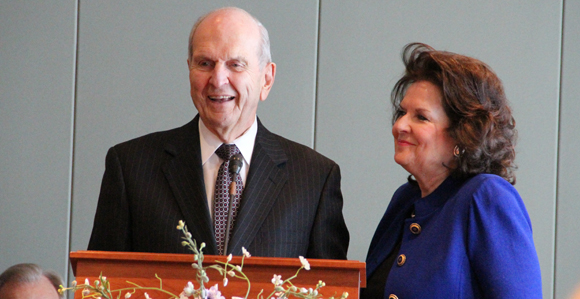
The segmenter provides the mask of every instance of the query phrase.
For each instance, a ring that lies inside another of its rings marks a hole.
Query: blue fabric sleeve
[[[514,187],[501,178],[489,176],[474,192],[470,203],[467,240],[467,248],[473,274],[478,283],[485,298],[542,298],[541,283],[541,276],[538,259],[532,236],[531,222],[522,200]]]

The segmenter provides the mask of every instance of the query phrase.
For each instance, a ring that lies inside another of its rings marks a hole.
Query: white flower
[[[234,277],[235,276],[235,272],[232,270],[228,271],[227,273],[230,277]]]
[[[194,290],[194,286],[191,281],[189,281],[186,286],[183,290],[186,296],[191,296],[193,294]]]
[[[83,288],[82,295],[84,296],[88,296],[90,294],[90,290],[86,288],[84,290]]]
[[[283,282],[281,278],[281,275],[278,275],[274,274],[272,279],[271,282],[275,285],[273,286],[278,286],[282,285]]]
[[[236,265],[235,268],[238,272],[242,272],[242,268],[238,265]]]
[[[184,235],[186,235],[186,237],[191,239],[192,238],[192,234],[189,232],[188,232]]]
[[[247,258],[251,257],[251,254],[243,247],[242,246],[242,250],[243,256],[245,256]]]
[[[308,293],[308,290],[305,288],[301,288],[300,291],[301,293],[306,294]]]
[[[186,299],[190,298],[184,293],[186,292],[182,292],[181,294],[180,292],[179,299]]]
[[[77,283],[77,281],[75,280],[72,281],[72,286],[75,287],[76,287]]]
[[[230,253],[227,258],[227,262],[230,262],[232,259],[232,254]]]
[[[124,297],[127,299],[131,297],[131,293],[129,292],[127,292]]]
[[[150,299],[152,298],[148,295],[149,294],[145,292],[144,294],[146,299]]]
[[[303,256],[299,256],[300,261],[305,270],[310,270],[310,266],[307,260]]]
[[[84,285],[85,283],[85,285],[89,285],[90,283],[88,278],[86,278],[85,281]]]
[[[224,287],[226,287],[228,283],[228,278],[226,277],[223,278],[223,283]]]

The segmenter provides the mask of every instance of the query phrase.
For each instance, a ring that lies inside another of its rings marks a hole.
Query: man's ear
[[[262,101],[266,100],[267,97],[272,87],[275,80],[276,68],[276,67],[275,63],[269,62],[264,68],[264,72],[263,83],[260,95],[260,100]]]

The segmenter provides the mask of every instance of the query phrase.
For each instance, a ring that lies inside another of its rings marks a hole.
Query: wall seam
[[[74,183],[75,147],[76,125],[76,116],[77,86],[78,57],[79,49],[79,30],[80,8],[80,0],[75,0],[75,15],[74,38],[73,70],[72,68],[73,74],[71,105],[71,116],[70,145],[69,176],[69,190],[68,199],[69,203],[68,208],[68,224],[67,241],[68,241],[66,253],[66,268],[64,282],[66,283],[71,280],[74,275],[69,267],[69,253],[72,247],[72,232],[73,210],[73,197]]]
[[[313,130],[312,139],[313,149],[317,150],[317,135],[318,129],[317,131],[318,121],[318,94],[319,88],[318,84],[319,80],[319,68],[320,48],[320,44],[321,10],[321,0],[318,0],[317,13],[317,24],[316,37],[315,39],[316,43],[315,50],[316,48],[315,58],[315,62],[314,66],[315,70],[314,95],[314,102],[313,125]]]
[[[557,298],[557,261],[558,257],[557,253],[558,235],[558,214],[559,192],[560,156],[561,146],[560,148],[561,140],[561,119],[562,89],[563,67],[564,46],[565,16],[565,4],[566,0],[562,0],[560,5],[561,9],[561,17],[560,24],[561,28],[560,39],[559,71],[558,86],[557,119],[556,128],[557,132],[556,149],[556,174],[554,215],[554,231],[553,254],[552,291],[552,298]]]

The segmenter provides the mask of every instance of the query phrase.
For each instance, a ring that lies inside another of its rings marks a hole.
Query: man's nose
[[[214,87],[218,88],[224,85],[228,84],[229,78],[228,79],[229,73],[229,72],[226,67],[222,64],[216,64],[215,68],[213,70],[211,75],[210,82]]]

